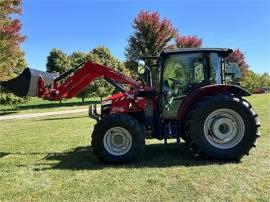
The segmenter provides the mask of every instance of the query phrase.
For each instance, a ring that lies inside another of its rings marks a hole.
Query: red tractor
[[[55,74],[46,73],[27,68],[17,77],[9,81],[1,82],[2,86],[19,96],[31,95],[41,97],[48,100],[59,100],[74,97],[95,79],[101,77],[114,86],[120,92],[101,102],[101,113],[97,113],[95,104],[90,106],[89,116],[97,120],[92,136],[92,146],[94,151],[102,160],[112,163],[120,163],[132,160],[140,156],[144,150],[146,138],[154,138],[162,140],[166,143],[168,139],[174,138],[179,143],[182,138],[196,154],[216,159],[229,160],[238,160],[249,153],[250,149],[255,146],[256,140],[259,135],[259,128],[260,124],[256,113],[250,104],[243,97],[251,95],[248,91],[238,85],[234,85],[232,79],[239,77],[239,69],[237,65],[227,63],[226,58],[232,51],[231,49],[211,48],[195,48],[193,49],[179,49],[163,51],[158,57],[150,57],[156,61],[158,73],[154,79],[155,87],[152,86],[152,76],[150,68],[146,67],[143,62],[139,62],[138,73],[146,76],[146,83],[134,80],[108,67],[90,62],[83,63],[59,76]],[[123,85],[129,85],[128,91]],[[231,84],[227,83],[228,77]]]

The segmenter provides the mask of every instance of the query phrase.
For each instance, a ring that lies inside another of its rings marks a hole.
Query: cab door
[[[168,119],[176,119],[178,110],[181,105],[184,99],[195,84],[204,84],[206,76],[204,68],[206,63],[205,59],[205,55],[202,53],[192,53],[188,54],[178,54],[170,55],[165,59],[162,74],[161,84],[162,100],[162,112],[163,118]]]

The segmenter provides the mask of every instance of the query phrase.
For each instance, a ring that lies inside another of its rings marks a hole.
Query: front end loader
[[[163,141],[167,144],[167,139],[175,139],[178,144],[182,138],[196,154],[209,158],[227,160],[239,160],[251,150],[260,134],[258,129],[260,125],[258,116],[249,102],[244,99],[245,96],[251,96],[249,92],[239,85],[240,70],[236,64],[226,62],[226,58],[232,51],[231,49],[213,48],[184,48],[180,49],[168,50],[161,52],[160,56],[150,57],[156,60],[158,74],[155,79],[156,86],[152,86],[152,76],[150,68],[146,67],[143,62],[139,62],[138,73],[147,78],[146,83],[142,80],[137,81],[123,74],[103,65],[97,64],[89,61],[79,65],[61,75],[46,73],[26,68],[23,73],[12,80],[1,82],[2,86],[19,96],[36,96],[48,100],[58,100],[72,98],[80,92],[96,78],[102,78],[115,87],[118,93],[107,98],[101,102],[100,113],[95,105],[91,105],[89,109],[89,116],[97,120],[92,136],[91,144],[95,153],[104,161],[112,163],[123,163],[137,158],[144,152],[145,138],[155,138]],[[123,86],[128,85],[129,89]]]

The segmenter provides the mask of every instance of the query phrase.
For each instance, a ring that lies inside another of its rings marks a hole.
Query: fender
[[[218,84],[214,85],[210,85],[199,88],[193,91],[189,94],[188,94],[179,108],[177,114],[177,119],[184,121],[193,104],[194,104],[203,97],[205,96],[212,95],[219,93],[230,93],[235,95],[236,97],[249,96],[251,95],[251,93],[245,89],[237,85],[229,85],[221,84]]]

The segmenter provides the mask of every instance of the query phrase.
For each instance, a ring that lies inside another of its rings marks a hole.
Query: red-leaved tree
[[[194,48],[201,47],[202,45],[202,39],[198,38],[196,35],[186,36],[182,36],[178,35],[176,38],[175,43],[176,41],[175,46],[178,48]]]
[[[20,32],[22,26],[20,20],[16,19],[16,15],[20,15],[22,11],[21,7],[22,1],[20,0],[0,0],[0,81],[9,79],[15,76],[20,73],[22,69],[26,67],[26,64],[24,58],[24,54],[20,47],[20,43],[24,41],[25,37]],[[0,97],[0,104],[13,104],[17,103],[22,100],[9,93],[7,93],[2,89]]]
[[[154,56],[159,54],[177,35],[177,30],[173,27],[171,21],[165,18],[161,20],[159,13],[155,12],[141,11],[135,19],[133,23],[134,32],[131,35],[128,40],[128,46],[125,53],[128,61],[133,61],[137,60],[141,56],[150,56],[148,55]]]
[[[162,19],[158,12],[141,11],[138,15],[134,20],[133,25],[134,32],[132,33],[128,40],[128,45],[125,52],[126,58],[127,60],[125,64],[130,69],[135,72],[137,67],[136,62],[142,56],[158,56],[162,50],[166,49],[181,48],[191,48],[200,47],[202,44],[202,40],[196,36],[182,36],[178,33],[177,29],[173,27],[171,21],[166,18]],[[150,59],[144,59],[146,63],[150,68],[154,61]]]
[[[235,49],[226,59],[226,61],[231,62],[237,63],[240,68],[242,73],[244,77],[246,76],[249,69],[249,65],[246,62],[245,54],[240,51],[239,49]]]
[[[15,18],[15,14],[20,15],[22,11],[21,6],[21,0],[6,0],[4,1],[0,1],[0,80],[5,79],[11,77],[13,73],[17,73],[24,66],[23,57],[23,53],[19,46],[21,42],[25,40],[25,36],[22,36],[20,32],[21,28],[21,24],[20,20]]]

